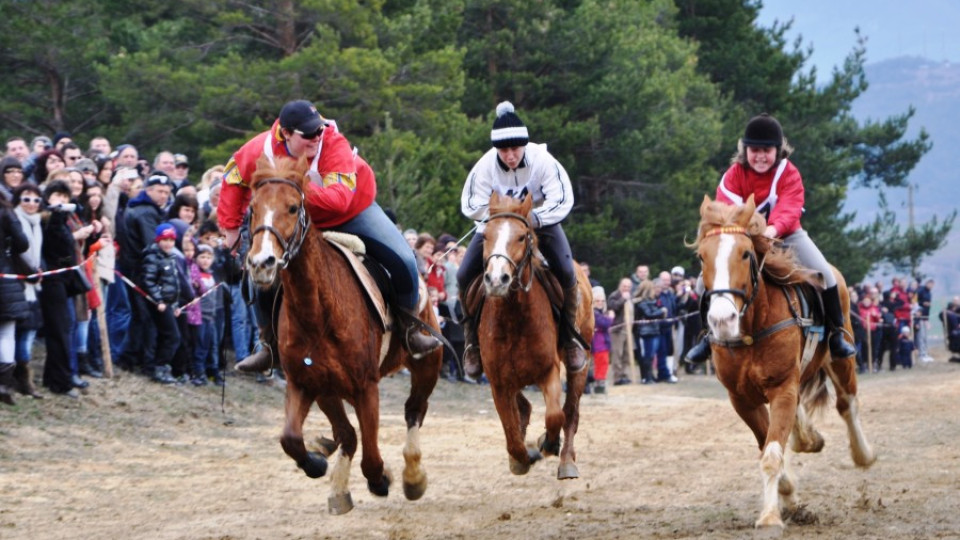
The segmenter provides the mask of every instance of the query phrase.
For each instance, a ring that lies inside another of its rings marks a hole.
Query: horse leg
[[[411,387],[410,394],[405,404],[405,417],[407,429],[406,443],[403,449],[403,454],[405,465],[402,476],[404,495],[409,500],[417,500],[422,497],[427,487],[427,475],[421,464],[420,431],[428,406],[428,399],[434,389],[439,376],[440,369],[442,362],[442,352],[439,351],[419,360],[407,363],[411,374]]]
[[[587,373],[585,369],[572,376],[572,381],[568,374],[568,390],[563,410],[565,422],[563,428],[565,438],[558,470],[558,479],[571,479],[579,477],[576,461],[576,453],[574,443],[574,439],[578,429],[579,419],[579,407],[582,391],[586,383]]]
[[[367,481],[369,491],[376,496],[384,497],[388,495],[391,482],[390,474],[386,472],[378,444],[379,416],[379,389],[375,383],[370,383],[364,389],[355,406],[362,440],[362,449],[361,470]]]
[[[837,397],[837,409],[846,424],[849,438],[852,458],[856,465],[863,468],[869,468],[876,460],[876,455],[867,440],[860,421],[855,362],[854,358],[849,358],[842,361],[834,361],[825,365],[825,369],[835,388]]]
[[[353,509],[353,503],[349,488],[349,479],[351,463],[357,447],[356,433],[348,418],[342,401],[338,396],[331,394],[324,394],[317,399],[318,405],[326,415],[331,424],[335,440],[340,444],[340,453],[331,473],[331,494],[328,499],[328,511],[334,515],[342,515]]]
[[[810,420],[805,407],[801,403],[797,408],[796,415],[791,440],[791,448],[796,452],[813,453],[820,452],[825,444],[822,436],[815,428]]]
[[[760,468],[763,479],[763,505],[760,517],[755,524],[756,528],[767,527],[784,527],[780,512],[780,495],[782,485],[792,499],[793,493],[788,487],[793,483],[788,475],[785,486],[783,481],[785,468],[784,451],[787,440],[793,428],[797,405],[797,376],[792,376],[782,385],[767,391],[770,407],[770,423],[760,461]]]
[[[491,391],[498,414],[505,434],[507,450],[509,455],[509,466],[512,473],[516,475],[522,475],[528,472],[532,464],[543,457],[537,449],[528,449],[524,443],[524,438],[521,432],[520,413],[515,396],[516,390],[512,391],[503,388],[498,384],[491,383]]]
[[[285,426],[280,440],[282,448],[310,478],[321,478],[327,471],[327,459],[320,453],[308,452],[305,446],[303,436],[303,425],[313,401],[292,381],[288,381],[285,394]]]
[[[532,404],[521,391],[516,394],[516,403],[518,408],[520,435],[521,439],[526,440],[527,430],[528,429],[532,413]]]
[[[561,452],[561,430],[565,423],[564,414],[560,404],[562,392],[562,387],[559,377],[558,369],[553,368],[548,376],[541,386],[545,404],[545,433],[538,439],[538,448],[546,456],[558,456]]]

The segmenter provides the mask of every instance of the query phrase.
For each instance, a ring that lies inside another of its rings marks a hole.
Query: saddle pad
[[[388,317],[386,305],[382,295],[377,285],[357,256],[355,255],[350,247],[345,246],[340,237],[344,236],[343,233],[338,233],[337,238],[328,237],[329,232],[324,232],[324,238],[329,244],[337,249],[346,259],[371,303],[377,316],[383,330],[387,331],[391,320]]]

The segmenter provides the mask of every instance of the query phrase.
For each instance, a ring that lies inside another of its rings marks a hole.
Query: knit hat
[[[499,104],[496,109],[497,117],[493,124],[493,128],[491,132],[491,141],[493,146],[497,148],[508,148],[526,146],[529,141],[529,135],[526,127],[516,113],[513,104],[507,100]]]
[[[72,136],[69,132],[65,131],[59,131],[53,136],[52,143],[53,146],[56,146],[59,141],[65,138],[72,140]]]
[[[176,240],[177,236],[176,231],[173,225],[169,223],[162,223],[156,227],[155,232],[155,236],[154,241],[157,242],[166,239]]]
[[[172,185],[172,181],[167,174],[160,171],[154,171],[151,175],[145,182],[145,187],[149,187],[157,185]]]
[[[747,124],[742,141],[745,146],[768,147],[780,147],[783,143],[783,134],[781,125],[776,119],[765,112],[752,118]]]
[[[82,172],[88,172],[96,174],[98,172],[98,168],[96,164],[92,159],[86,158],[81,158],[72,166]]]
[[[17,158],[10,156],[0,159],[0,175],[1,175],[10,169],[23,169],[21,162]]]
[[[672,274],[670,275],[675,275],[680,277],[684,277],[685,276],[685,272],[684,268],[678,265],[672,268],[670,273]]]
[[[196,247],[196,253],[195,257],[201,254],[206,253],[212,255],[214,254],[213,248],[206,244],[198,244]]]

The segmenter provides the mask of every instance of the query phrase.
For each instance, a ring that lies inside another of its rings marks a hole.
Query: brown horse
[[[825,378],[830,377],[837,395],[836,408],[846,423],[853,461],[859,467],[868,468],[876,458],[860,427],[855,358],[830,358],[826,340],[820,341],[808,363],[801,364],[804,334],[797,316],[800,301],[790,284],[818,284],[819,276],[797,266],[791,252],[780,248],[762,234],[766,224],[763,216],[755,213],[754,199],[751,195],[743,207],[731,206],[705,198],[700,208],[701,220],[696,248],[703,267],[704,299],[710,303],[706,318],[712,334],[711,346],[717,377],[727,389],[733,407],[753,432],[761,450],[760,467],[763,483],[763,507],[756,527],[783,527],[781,503],[788,515],[798,508],[794,477],[788,468],[784,453],[788,437],[792,437],[792,449],[797,452],[819,452],[825,442],[810,422],[811,413],[824,406],[828,398]],[[849,301],[843,277],[834,269],[839,286],[848,335],[852,335],[848,311]]]
[[[541,453],[560,456],[558,479],[578,478],[574,440],[579,420],[579,401],[585,387],[586,369],[568,377],[566,399],[562,409],[560,404],[563,391],[560,375],[562,352],[558,343],[558,332],[547,291],[535,274],[542,271],[537,249],[537,238],[530,219],[532,200],[529,194],[521,201],[494,193],[489,204],[489,217],[485,229],[483,282],[486,296],[478,324],[478,335],[483,367],[489,379],[493,397],[505,433],[511,472],[518,475],[527,473],[531,464],[542,458]],[[528,385],[537,385],[544,395],[546,432],[539,440],[539,449],[526,448],[524,440],[531,413],[531,405],[521,391]],[[577,326],[588,344],[592,339],[594,326],[589,282],[578,265],[574,265],[577,272],[580,300]],[[561,427],[565,436],[561,450]]]
[[[251,220],[252,241],[246,264],[252,280],[263,289],[280,280],[284,291],[278,326],[279,361],[287,378],[286,397],[286,420],[280,442],[284,450],[310,478],[319,478],[326,473],[326,458],[320,453],[308,452],[303,441],[303,424],[314,401],[331,422],[335,443],[342,450],[331,474],[332,492],[328,501],[331,514],[343,514],[353,507],[348,485],[351,463],[357,447],[357,436],[344,408],[344,400],[355,409],[362,438],[361,470],[373,495],[387,496],[391,480],[378,449],[379,405],[379,380],[405,366],[411,373],[411,391],[405,406],[407,441],[402,452],[405,460],[403,483],[405,496],[412,501],[422,496],[428,484],[420,462],[419,430],[427,410],[429,397],[438,380],[442,357],[440,349],[414,361],[402,346],[400,332],[384,331],[380,322],[372,315],[360,285],[344,256],[310,225],[304,204],[309,181],[305,177],[306,161],[282,160],[275,169],[262,160],[254,176]],[[436,329],[439,325],[422,293],[421,318]]]

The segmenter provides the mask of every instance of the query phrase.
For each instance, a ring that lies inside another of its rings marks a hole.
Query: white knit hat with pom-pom
[[[529,141],[529,135],[526,127],[516,113],[513,104],[508,101],[503,101],[496,108],[497,117],[493,124],[493,128],[491,132],[491,141],[493,146],[497,148],[508,148],[526,146]]]

